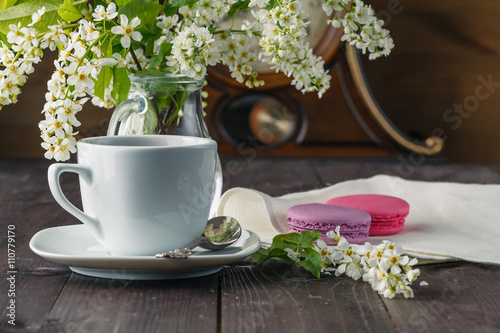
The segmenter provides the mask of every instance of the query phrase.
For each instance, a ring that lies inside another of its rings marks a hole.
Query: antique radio
[[[309,42],[316,54],[322,56],[331,76],[331,88],[320,98],[314,93],[303,94],[290,85],[291,79],[282,74],[278,73],[261,63],[254,64],[254,68],[259,72],[259,77],[267,83],[263,86],[249,89],[244,85],[237,83],[223,66],[217,66],[209,70],[207,78],[208,84],[206,88],[208,94],[206,112],[208,126],[212,136],[219,144],[219,153],[223,156],[232,157],[243,156],[248,152],[260,156],[388,156],[398,154],[403,149],[428,155],[438,153],[442,148],[442,141],[437,137],[431,137],[422,142],[409,139],[396,128],[385,115],[374,99],[366,82],[359,57],[354,47],[343,45],[341,38],[342,31],[327,24],[327,18],[321,7],[321,1],[307,0],[303,3],[310,16],[310,24],[308,28]],[[246,17],[237,17],[240,21]]]

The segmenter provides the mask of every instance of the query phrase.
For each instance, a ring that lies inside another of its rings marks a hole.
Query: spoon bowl
[[[242,231],[241,227],[237,220],[234,218],[226,216],[218,216],[220,217],[215,217],[209,220],[205,229],[202,235],[200,243],[196,245],[206,249],[212,250],[216,250],[224,248],[232,244],[240,238]]]

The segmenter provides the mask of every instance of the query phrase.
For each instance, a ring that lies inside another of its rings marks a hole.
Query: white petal
[[[124,34],[125,31],[123,27],[121,26],[115,26],[111,28],[111,32],[115,34]]]
[[[133,31],[131,36],[132,36],[133,39],[137,41],[141,41],[142,37],[141,33],[137,31]]]
[[[128,24],[128,17],[126,15],[122,14],[120,16],[120,24],[122,27],[126,27]]]
[[[129,36],[125,35],[121,38],[120,42],[121,40],[121,45],[125,48],[129,48],[131,42]]]
[[[326,247],[326,243],[325,242],[321,240],[317,240],[317,246],[321,249]]]
[[[110,14],[115,13],[116,11],[116,4],[112,2],[108,5],[107,9],[107,13]]]
[[[76,81],[77,83],[77,78],[74,74],[73,76],[69,77],[67,81],[68,84],[71,85],[75,85]]]
[[[134,28],[140,24],[141,20],[137,17],[135,17],[130,23],[130,27],[133,28]]]
[[[48,150],[47,150],[44,155],[45,158],[48,159],[52,159],[53,157],[54,156],[52,151]]]

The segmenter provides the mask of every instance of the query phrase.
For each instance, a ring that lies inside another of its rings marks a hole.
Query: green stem
[[[160,131],[161,132],[157,134],[167,134],[167,128],[163,122],[162,118],[161,120],[161,115],[158,108],[155,98],[153,96],[153,101],[150,103],[156,116],[158,123],[158,124]],[[138,69],[139,71],[143,70],[132,47],[129,48],[129,53],[131,54],[132,58]]]
[[[342,9],[346,12],[350,12],[348,13],[352,12],[352,9],[349,9],[346,7],[341,3],[339,3],[339,6],[343,8]]]

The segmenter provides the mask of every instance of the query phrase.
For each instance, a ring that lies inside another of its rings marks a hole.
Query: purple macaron
[[[366,212],[358,209],[334,205],[330,205],[315,203],[307,204],[297,205],[290,208],[287,213],[287,221],[289,225],[289,232],[299,232],[307,230],[317,230],[321,232],[321,239],[326,241],[331,239],[325,236],[328,231],[334,231],[337,226],[340,226],[340,234],[350,243],[361,244],[367,241],[371,222],[371,216]]]

